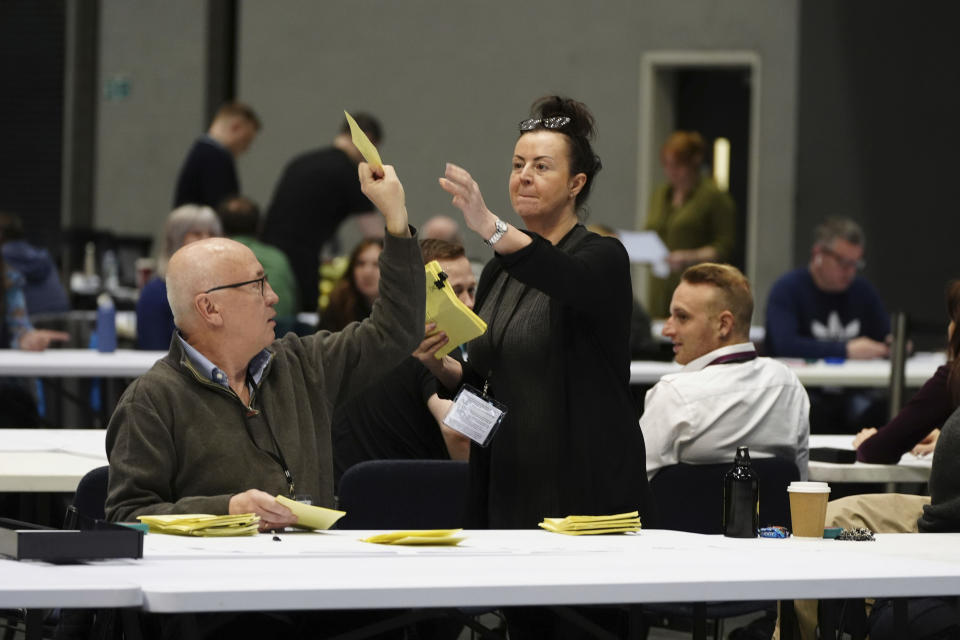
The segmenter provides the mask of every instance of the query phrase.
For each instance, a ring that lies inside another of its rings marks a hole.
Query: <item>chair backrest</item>
[[[435,529],[458,528],[462,526],[469,479],[467,462],[438,460],[374,460],[358,463],[345,471],[339,485],[338,507],[348,513],[336,525],[341,529]]]
[[[78,484],[73,503],[67,510],[64,527],[70,529],[83,528],[82,523],[88,520],[105,519],[105,501],[107,497],[109,466],[101,466],[87,472]]]
[[[654,477],[650,485],[657,503],[660,524],[661,528],[708,534],[721,534],[722,528],[723,478],[733,463],[694,465],[681,463],[663,468]],[[794,461],[780,457],[764,458],[754,457],[751,464],[759,479],[759,509],[761,526],[774,525],[790,526],[790,513],[787,487],[791,481],[799,480],[799,473]]]

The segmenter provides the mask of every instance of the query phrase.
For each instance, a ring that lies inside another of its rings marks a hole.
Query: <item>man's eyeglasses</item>
[[[842,256],[831,248],[822,245],[821,250],[833,258],[841,268],[850,269],[861,270],[865,268],[866,264],[863,259],[855,260],[851,260]]]
[[[216,286],[203,292],[207,294],[214,291],[225,289],[237,288],[255,283],[259,284],[260,294],[264,297],[265,287],[269,277],[266,274],[259,278],[231,284]]]
[[[553,129],[553,130],[562,128],[571,122],[571,118],[566,116],[555,116],[544,118],[531,118],[523,120],[519,124],[519,131],[524,132],[534,130],[540,128]]]

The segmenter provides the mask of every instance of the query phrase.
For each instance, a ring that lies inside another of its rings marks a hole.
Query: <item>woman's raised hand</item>
[[[495,216],[485,205],[479,186],[469,173],[464,169],[451,163],[447,163],[444,177],[439,178],[440,186],[453,196],[452,204],[463,212],[466,225],[473,231],[485,238],[493,234],[495,230]]]

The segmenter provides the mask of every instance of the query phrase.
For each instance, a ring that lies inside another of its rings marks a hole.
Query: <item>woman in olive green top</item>
[[[682,272],[688,266],[703,262],[725,262],[731,259],[735,245],[736,227],[735,205],[728,194],[718,189],[711,179],[701,176],[700,168],[704,158],[705,142],[698,132],[677,131],[671,135],[661,149],[661,160],[668,182],[657,189],[652,198],[645,229],[656,231],[670,252],[667,259],[671,272],[665,279],[650,275],[648,312],[654,317],[669,317],[669,304]]]

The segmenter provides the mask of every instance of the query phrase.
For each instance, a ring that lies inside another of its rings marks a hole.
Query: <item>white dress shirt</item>
[[[715,359],[732,354],[756,352],[754,346],[748,342],[719,348],[688,363],[680,372],[664,375],[646,395],[644,412],[640,420],[646,448],[646,468],[649,479],[661,468],[681,462],[695,464],[733,463],[737,446],[749,446],[751,456],[762,457],[778,456],[795,459],[802,479],[807,478],[809,423],[809,400],[806,392],[793,371],[778,361],[763,356],[740,362],[711,364]]]

